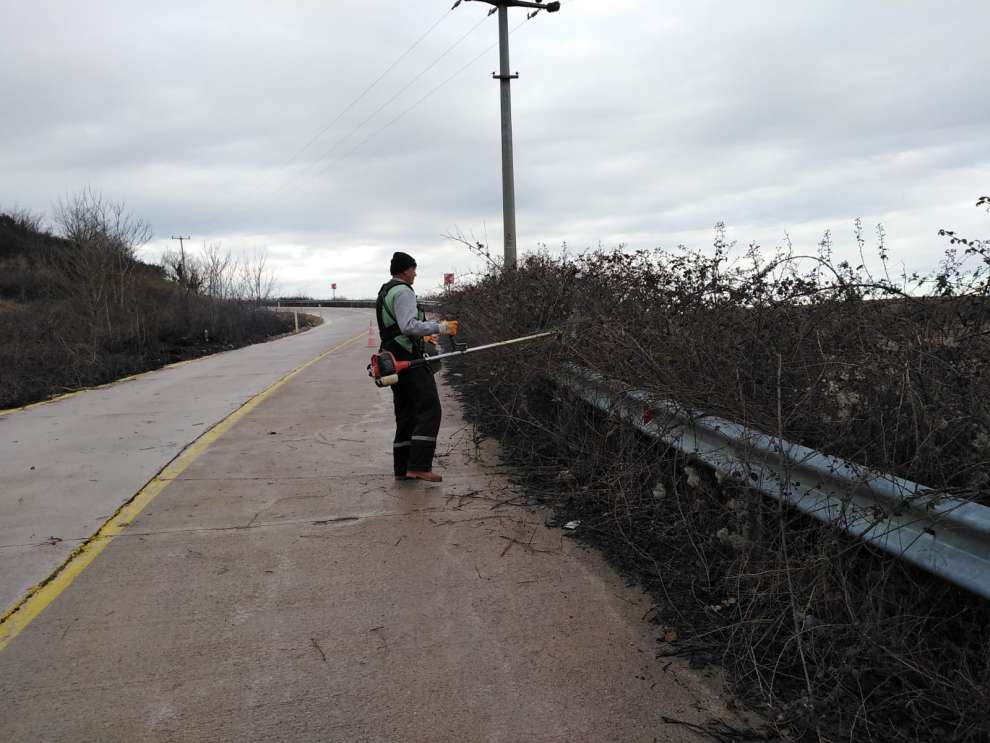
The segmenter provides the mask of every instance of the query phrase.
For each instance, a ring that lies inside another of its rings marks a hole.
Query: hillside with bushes
[[[263,265],[239,264],[217,246],[208,246],[201,257],[180,252],[167,254],[158,266],[139,261],[136,250],[150,238],[150,227],[127,213],[124,207],[88,190],[57,204],[51,229],[37,216],[17,209],[0,214],[0,409],[24,405],[77,389],[103,383],[180,360],[256,342],[292,330],[292,321],[260,306],[271,290],[272,278]]]

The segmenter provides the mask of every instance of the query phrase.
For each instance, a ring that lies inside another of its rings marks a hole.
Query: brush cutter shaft
[[[381,351],[373,355],[367,368],[370,376],[378,387],[391,386],[398,382],[398,375],[407,369],[438,360],[496,348],[556,335],[559,331],[546,332],[471,348],[463,349],[443,354],[406,361],[397,359],[391,352]]]
[[[467,349],[463,349],[433,356],[422,360],[424,362],[459,356],[481,351],[514,344],[546,337],[558,334],[558,330],[546,332],[532,335],[489,344]]]

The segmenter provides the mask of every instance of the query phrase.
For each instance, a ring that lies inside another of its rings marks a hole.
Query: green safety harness
[[[399,349],[417,358],[422,357],[426,351],[422,337],[412,337],[404,335],[399,328],[394,309],[394,301],[402,286],[412,288],[410,284],[394,278],[381,287],[376,300],[376,315],[381,342],[381,350],[395,351]],[[417,305],[417,320],[425,321],[426,317],[421,308]]]

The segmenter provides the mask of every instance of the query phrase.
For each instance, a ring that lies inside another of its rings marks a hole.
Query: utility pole
[[[180,241],[180,270],[182,274],[180,278],[181,282],[188,282],[188,277],[186,271],[186,263],[184,249],[184,241],[190,239],[190,236],[171,236],[171,239]]]
[[[540,0],[533,2],[526,0],[457,0],[452,9],[457,8],[462,2],[479,1],[495,6],[489,11],[489,15],[499,12],[499,38],[500,70],[498,74],[493,73],[493,78],[500,80],[503,205],[504,261],[503,267],[507,270],[516,268],[516,232],[513,158],[510,84],[512,79],[518,79],[518,73],[510,74],[509,69],[508,17],[507,12],[509,7],[522,7],[535,9],[526,17],[531,19],[542,10],[557,12],[560,8],[560,2],[550,2],[545,4]]]

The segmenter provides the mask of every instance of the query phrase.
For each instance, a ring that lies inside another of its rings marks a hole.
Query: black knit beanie
[[[417,265],[415,260],[409,255],[403,252],[395,252],[391,258],[390,267],[390,274],[394,276],[404,271]]]

